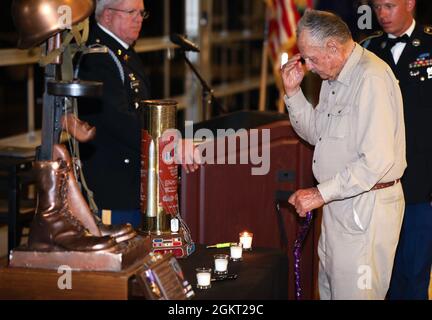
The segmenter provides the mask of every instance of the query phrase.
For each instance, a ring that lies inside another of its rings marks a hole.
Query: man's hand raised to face
[[[283,82],[285,92],[288,97],[291,97],[297,93],[300,89],[300,85],[303,79],[305,74],[301,62],[301,58],[300,54],[297,54],[288,60],[288,62],[281,67],[281,75]]]

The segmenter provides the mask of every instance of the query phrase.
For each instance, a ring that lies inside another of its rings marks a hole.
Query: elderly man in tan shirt
[[[373,54],[355,43],[347,26],[338,16],[327,12],[309,10],[300,20],[297,31],[299,54],[293,57],[283,66],[281,71],[286,95],[285,100],[293,127],[299,135],[315,147],[313,159],[313,172],[319,184],[314,188],[299,190],[290,197],[289,202],[294,205],[299,215],[303,216],[309,211],[323,206],[323,219],[318,251],[320,260],[319,279],[320,299],[384,299],[388,288],[405,205],[400,179],[406,167],[405,152],[405,134],[402,99],[396,78],[388,65]],[[319,75],[323,80],[318,105],[314,108],[306,99],[300,87],[304,74],[300,58],[303,58],[307,69]]]

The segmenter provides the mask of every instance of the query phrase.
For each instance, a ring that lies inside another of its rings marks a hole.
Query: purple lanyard
[[[297,235],[294,245],[294,272],[295,276],[296,298],[297,300],[301,300],[302,296],[302,290],[300,280],[300,267],[301,251],[304,240],[306,237],[309,230],[311,221],[313,216],[311,212],[307,212],[306,217],[300,224]]]

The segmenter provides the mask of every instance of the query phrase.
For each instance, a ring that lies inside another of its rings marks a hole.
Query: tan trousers
[[[324,206],[323,213],[322,229],[318,247],[318,254],[320,259],[319,272],[319,291],[321,299],[384,299],[389,286],[395,253],[400,233],[405,205],[401,183],[384,189],[371,191],[352,198],[341,201],[334,201]]]

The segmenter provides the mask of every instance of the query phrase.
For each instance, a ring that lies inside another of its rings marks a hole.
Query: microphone
[[[200,52],[200,50],[198,46],[189,40],[184,36],[177,34],[171,34],[170,37],[170,41],[178,46],[185,51]]]

